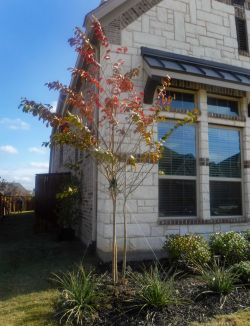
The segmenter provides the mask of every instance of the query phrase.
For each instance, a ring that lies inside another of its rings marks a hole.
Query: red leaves
[[[124,77],[120,80],[120,84],[119,87],[122,93],[123,92],[129,92],[133,91],[134,87],[133,82],[129,79]]]
[[[116,53],[123,54],[127,53],[128,52],[128,48],[126,47],[119,47],[116,49]]]
[[[92,16],[92,29],[94,33],[95,38],[100,42],[101,42],[102,45],[107,48],[109,45],[108,39],[107,38],[100,23],[96,18],[97,17]]]

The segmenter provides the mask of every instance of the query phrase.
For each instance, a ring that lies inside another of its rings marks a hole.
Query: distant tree
[[[112,258],[112,275],[114,283],[118,281],[117,258],[117,237],[116,232],[117,210],[117,201],[120,195],[124,201],[124,272],[126,263],[126,215],[125,206],[127,199],[140,185],[152,168],[160,159],[164,143],[170,132],[158,141],[155,136],[155,126],[158,121],[165,121],[166,117],[162,114],[162,108],[169,103],[166,92],[171,80],[168,76],[164,79],[154,104],[149,108],[143,108],[143,94],[137,92],[133,80],[137,78],[140,72],[140,68],[134,68],[128,71],[123,72],[125,63],[122,59],[114,60],[113,55],[118,56],[127,53],[127,47],[120,47],[115,50],[109,43],[98,20],[93,17],[92,24],[92,42],[85,33],[78,28],[75,29],[74,37],[69,40],[70,45],[73,46],[83,64],[80,68],[71,69],[72,77],[85,83],[85,88],[81,91],[75,88],[66,86],[58,81],[47,84],[48,88],[59,91],[66,95],[66,102],[69,108],[74,108],[75,113],[71,110],[61,114],[52,112],[52,106],[25,99],[22,100],[20,106],[24,112],[33,114],[55,130],[48,144],[66,144],[89,154],[96,163],[99,173],[103,175],[107,182],[107,190],[112,201],[113,209],[112,217],[113,223]],[[100,61],[97,57],[94,44],[98,43],[101,45],[103,55]],[[191,112],[184,120],[177,123],[179,125],[196,120]]]
[[[0,178],[0,192],[4,192],[6,188],[7,183],[1,176]]]

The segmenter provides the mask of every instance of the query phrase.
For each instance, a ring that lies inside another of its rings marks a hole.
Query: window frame
[[[194,126],[195,132],[195,145],[196,161],[195,159],[196,165],[196,174],[195,176],[175,175],[162,175],[158,173],[158,180],[191,180],[195,181],[196,199],[195,203],[196,209],[196,215],[188,215],[184,217],[182,216],[160,216],[160,210],[159,213],[159,218],[162,219],[171,219],[182,220],[183,218],[188,219],[196,219],[198,218],[200,209],[199,204],[199,195],[200,195],[198,190],[199,188],[199,148],[198,129],[198,125],[197,123],[195,124],[189,124],[193,126]],[[166,122],[167,123],[176,123],[177,119],[173,118],[169,118]],[[159,184],[158,186],[158,208],[160,203],[159,200]],[[157,136],[158,134],[158,123],[157,125]],[[183,115],[187,115],[184,112]],[[164,123],[164,122],[160,122],[160,123]]]
[[[237,102],[238,110],[238,115],[236,117],[243,117],[242,116],[242,109],[240,104],[240,98],[233,97],[220,95],[211,93],[207,93],[207,101],[208,99],[208,98],[212,98]],[[230,120],[234,119],[235,117],[236,116],[227,116],[229,115],[220,114],[224,117],[218,117],[212,116],[213,113],[208,112],[208,109],[207,112],[208,118],[217,118],[221,119]],[[219,121],[218,124],[221,124]]]
[[[240,147],[240,151],[241,167],[240,165],[241,173],[241,178],[218,177],[212,177],[208,174],[209,179],[209,183],[210,185],[210,181],[229,182],[240,182],[241,184],[241,200],[242,214],[240,215],[225,215],[227,216],[222,215],[216,216],[218,215],[212,215],[211,212],[211,200],[209,199],[210,205],[210,217],[211,219],[222,218],[241,218],[245,216],[244,203],[244,172],[243,151],[243,143],[242,128],[235,126],[229,126],[217,123],[216,124],[208,121],[208,131],[210,127],[211,128],[217,128],[231,130],[235,130],[239,131],[240,139],[240,143],[239,141]],[[209,190],[209,197],[210,197],[211,192]],[[209,147],[209,138],[208,140],[208,149]]]
[[[168,86],[167,91],[172,92],[180,93],[191,94],[194,96],[194,109],[197,108],[197,102],[198,104],[197,96],[197,92],[192,90],[179,88],[169,87]],[[189,110],[181,110],[181,108],[171,108],[171,105],[169,105],[169,110],[162,110],[162,112],[164,112],[180,114],[186,115],[187,113],[188,112],[192,112]]]

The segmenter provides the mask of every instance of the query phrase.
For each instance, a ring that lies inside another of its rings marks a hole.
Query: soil
[[[207,290],[205,285],[194,275],[185,275],[177,279],[175,285],[178,297],[182,298],[182,303],[177,305],[170,305],[162,309],[153,308],[149,310],[136,308],[131,308],[129,301],[133,291],[127,284],[122,284],[116,288],[117,294],[113,296],[113,301],[107,307],[103,307],[99,320],[95,325],[116,325],[123,326],[127,325],[134,326],[141,325],[156,326],[186,326],[193,322],[207,322],[217,315],[229,314],[241,310],[250,308],[250,288],[242,286],[236,287],[234,291],[225,297],[219,295],[214,293],[208,293],[200,294]],[[139,264],[136,268],[143,265]],[[104,268],[107,270],[107,266]]]

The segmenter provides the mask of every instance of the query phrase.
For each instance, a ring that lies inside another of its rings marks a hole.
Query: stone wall
[[[163,0],[126,26],[121,32],[121,44],[128,47],[128,54],[121,56],[126,62],[126,68],[144,66],[140,52],[141,45],[153,48],[242,67],[250,68],[250,56],[239,56],[235,22],[235,10],[233,6],[216,0]],[[128,215],[128,249],[130,258],[152,258],[156,255],[162,255],[161,249],[167,235],[174,234],[199,233],[206,237],[213,232],[233,230],[237,231],[249,228],[249,219],[250,173],[249,168],[244,168],[244,219],[224,219],[218,220],[210,218],[209,197],[209,167],[200,164],[198,171],[199,186],[196,190],[204,194],[199,197],[199,213],[196,219],[181,220],[177,221],[166,219],[159,219],[158,214],[158,167],[156,166],[140,188],[131,195],[127,205]],[[98,178],[97,207],[97,249],[101,259],[109,260],[112,246],[112,203],[105,190],[105,182],[99,174]],[[208,158],[207,138],[199,130],[206,128],[209,123],[216,123],[216,118],[207,116],[207,89],[196,90],[197,101],[202,112],[197,129],[199,140],[199,154],[201,158]],[[250,128],[247,119],[247,100],[245,94],[241,94],[242,102],[243,121],[232,121],[219,119],[221,124],[242,128],[243,132],[243,161],[250,160],[250,151],[246,142],[249,138]],[[121,200],[118,204],[117,223],[118,248],[121,252],[123,241],[123,220],[121,212]],[[145,72],[136,82],[138,90],[143,91],[145,80]],[[250,33],[250,11],[245,11],[249,31]],[[180,118],[179,114],[169,114],[170,118]]]

